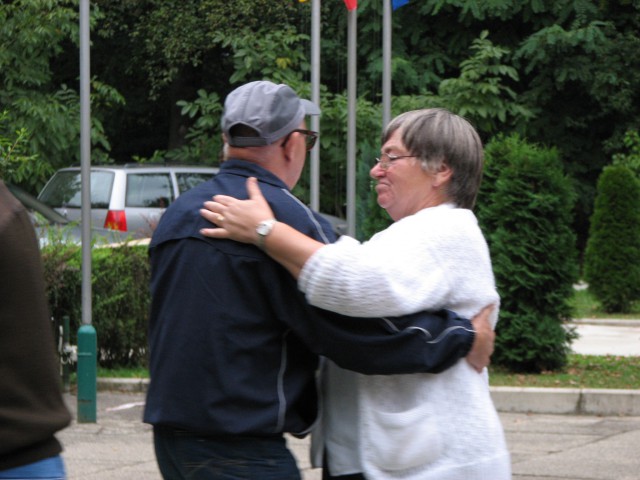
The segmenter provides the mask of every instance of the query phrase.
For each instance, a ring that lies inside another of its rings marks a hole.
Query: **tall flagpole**
[[[383,59],[382,84],[382,129],[385,129],[391,118],[391,38],[392,34],[391,11],[391,0],[382,0],[383,4],[383,43],[382,47]]]
[[[311,37],[311,99],[316,105],[320,105],[320,24],[321,0],[312,0]],[[319,143],[311,150],[310,165],[310,205],[313,210],[319,211],[319,177],[320,147]],[[310,127],[312,131],[320,132],[320,117],[316,115],[311,116]]]
[[[347,132],[347,195],[346,199],[347,207],[347,234],[355,238],[356,196],[356,169],[355,165],[356,147],[356,100],[357,96],[356,83],[356,52],[357,38],[356,34],[357,30],[357,7],[352,10],[348,11],[348,64],[347,81],[348,109]]]
[[[97,338],[96,331],[92,323],[91,274],[92,270],[91,255],[91,199],[90,184],[91,148],[90,135],[91,131],[90,108],[90,0],[81,0],[79,6],[80,34],[80,131],[81,177],[81,223],[82,275],[81,294],[82,322],[77,335],[78,360],[77,367],[77,423],[95,423],[97,418]]]

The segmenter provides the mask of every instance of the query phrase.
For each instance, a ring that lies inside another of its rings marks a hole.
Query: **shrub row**
[[[146,246],[124,246],[112,248],[93,248],[92,253],[92,323],[97,333],[99,366],[109,368],[147,366],[147,334],[149,303],[148,285],[149,281],[149,266]],[[70,316],[70,340],[73,345],[77,342],[77,333],[82,321],[81,291],[82,285],[81,262],[81,247],[55,242],[43,248],[42,252],[51,313],[58,333],[57,326],[62,324],[64,316]]]

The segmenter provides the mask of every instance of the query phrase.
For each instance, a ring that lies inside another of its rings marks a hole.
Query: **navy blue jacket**
[[[328,223],[294,197],[281,180],[257,165],[234,159],[223,162],[219,175],[180,196],[164,213],[150,244],[152,302],[149,327],[150,363],[150,382],[144,416],[144,422],[178,428],[205,435],[267,435],[307,432],[317,415],[316,370],[320,356],[326,356],[342,367],[367,374],[388,374],[442,371],[469,352],[474,335],[470,322],[449,312],[415,315],[393,319],[350,318],[309,306],[290,274],[256,247],[225,240],[208,239],[198,233],[202,227],[210,226],[198,213],[199,208],[216,193],[247,199],[246,178],[255,176],[276,217],[317,240],[330,243],[336,239]]]

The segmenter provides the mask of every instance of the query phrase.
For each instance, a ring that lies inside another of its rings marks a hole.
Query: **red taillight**
[[[109,210],[105,219],[104,228],[122,231],[127,231],[126,215],[124,210]]]

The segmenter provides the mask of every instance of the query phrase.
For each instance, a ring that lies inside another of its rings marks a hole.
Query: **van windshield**
[[[81,175],[79,171],[58,171],[45,186],[39,195],[38,199],[52,208],[61,208],[66,207],[77,208],[81,208]],[[114,177],[114,172],[98,171],[91,171],[91,208],[109,208],[109,203]]]

